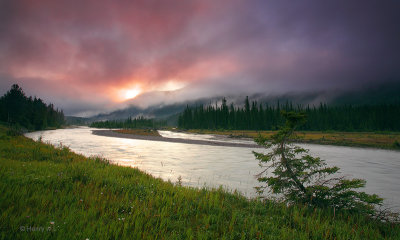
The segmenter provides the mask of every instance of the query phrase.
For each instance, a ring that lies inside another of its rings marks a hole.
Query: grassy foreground
[[[5,134],[6,128],[0,128],[0,239],[400,239],[400,227],[396,224],[381,223],[361,216],[343,212],[334,214],[332,210],[314,210],[299,206],[287,207],[282,204],[268,201],[264,203],[257,200],[248,200],[240,195],[228,193],[221,190],[192,189],[175,185],[150,176],[136,169],[108,164],[105,160],[98,158],[88,158],[72,153],[66,146],[58,148],[22,137],[10,137]]]
[[[310,131],[300,131],[296,133],[301,137],[300,142],[333,145],[345,146],[368,147],[376,148],[400,150],[400,133],[387,133],[365,132],[332,132]],[[208,134],[228,135],[234,138],[238,138],[242,137],[251,138],[257,137],[259,133],[264,136],[270,137],[277,132],[275,131],[263,131],[241,130],[200,130],[194,129],[186,131],[191,133]]]

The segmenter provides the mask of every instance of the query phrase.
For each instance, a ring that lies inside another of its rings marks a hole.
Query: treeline
[[[145,118],[143,116],[139,116],[141,117],[133,118],[131,117],[125,120],[114,120],[100,121],[94,122],[90,124],[90,127],[99,128],[120,128],[127,129],[146,128],[156,128],[161,127],[166,125],[166,122],[161,120],[157,120],[157,121],[153,119]]]
[[[42,99],[34,97],[27,97],[21,88],[15,83],[8,92],[0,98],[0,121],[7,123],[14,126],[19,126],[31,130],[40,130],[48,128],[59,127],[65,122],[63,111],[54,108],[53,104],[46,105]]]
[[[304,112],[307,116],[307,122],[301,126],[299,130],[308,130],[312,131],[316,130],[353,131],[400,131],[400,104],[391,104],[352,106],[353,105],[330,106],[322,103],[318,106],[311,106],[295,105],[290,102],[282,104],[278,102],[276,104],[258,103],[255,100],[250,103],[248,97],[245,98],[244,107],[237,107],[232,104],[228,106],[225,98],[222,99],[222,103],[213,105],[191,107],[187,106],[183,113],[178,117],[178,127],[186,129],[224,129],[247,130],[276,130],[276,126],[282,125],[284,121],[281,114],[281,110],[290,111],[299,111]]]

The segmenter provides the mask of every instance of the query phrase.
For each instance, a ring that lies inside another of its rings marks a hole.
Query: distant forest
[[[167,125],[166,124],[166,122],[161,120],[157,121],[153,119],[149,119],[142,117],[144,116],[139,116],[141,117],[133,118],[131,117],[123,121],[119,120],[104,121],[100,121],[94,122],[90,124],[90,127],[99,128],[120,128],[127,129],[146,128],[155,128],[163,126]]]
[[[8,92],[0,98],[0,121],[12,125],[18,125],[29,130],[40,130],[48,128],[59,127],[64,123],[64,115],[62,110],[54,109],[53,104],[46,105],[40,98],[27,97],[21,88],[15,83]]]
[[[400,104],[359,105],[355,106],[350,105],[330,106],[322,103],[318,106],[311,106],[295,105],[290,102],[282,104],[278,102],[272,105],[264,103],[257,103],[255,100],[250,103],[248,97],[245,98],[244,107],[237,107],[232,104],[228,106],[225,98],[222,99],[222,103],[218,105],[199,106],[193,107],[187,106],[183,113],[178,117],[178,127],[186,129],[223,129],[246,130],[276,130],[276,127],[283,124],[284,120],[281,115],[281,110],[304,112],[307,116],[307,122],[299,128],[299,130],[320,131],[332,130],[335,131],[400,131]]]

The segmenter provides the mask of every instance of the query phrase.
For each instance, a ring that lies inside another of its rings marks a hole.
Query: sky
[[[183,101],[224,95],[265,94],[273,94],[297,91],[334,91],[364,87],[392,81],[400,81],[400,22],[399,17],[400,1],[394,0],[377,1],[339,0],[332,1],[308,0],[298,1],[276,0],[114,0],[64,0],[0,0],[0,95],[8,91],[13,83],[19,84],[27,95],[38,96],[64,110],[67,115],[85,116],[118,108],[129,103],[145,107],[152,104]]]

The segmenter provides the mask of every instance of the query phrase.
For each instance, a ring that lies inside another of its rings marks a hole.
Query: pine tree
[[[265,104],[265,110],[260,102],[259,107],[254,100],[251,105],[247,96],[246,97],[243,108],[235,107],[232,103],[227,107],[226,99],[223,97],[221,107],[217,104],[194,107],[187,106],[183,113],[179,117],[178,122],[178,126],[183,128],[208,129],[216,129],[221,128],[226,129],[249,130],[276,130],[276,126],[283,124],[284,120],[280,113],[281,109],[289,111],[303,111],[308,115],[308,120],[306,124],[299,126],[299,130],[318,130],[323,131],[327,130],[342,131],[400,131],[400,104],[385,105],[387,104],[364,106],[354,106],[350,105],[334,106],[329,106],[321,102],[318,107],[314,106],[309,106],[295,105],[288,101],[284,104],[279,103],[270,105]]]
[[[53,104],[46,105],[40,98],[27,97],[21,87],[14,83],[11,88],[5,95],[0,98],[0,121],[6,122],[11,125],[21,126],[27,129],[32,129],[37,130],[44,129],[47,127],[58,127],[64,123],[64,115],[62,111],[55,110]]]
[[[329,176],[338,172],[339,167],[328,167],[324,160],[310,155],[307,149],[302,148],[293,144],[293,142],[296,138],[294,132],[305,120],[305,113],[281,112],[286,119],[286,123],[270,140],[260,135],[255,141],[260,145],[272,150],[266,154],[257,152],[253,152],[256,158],[264,169],[258,176],[258,181],[266,184],[256,188],[261,195],[266,188],[274,194],[281,194],[289,204],[298,203],[321,208],[334,208],[338,210],[344,209],[369,214],[375,214],[374,206],[382,204],[382,199],[375,195],[371,195],[354,190],[365,186],[366,181],[361,179],[346,179],[343,177],[333,177],[329,178]]]

